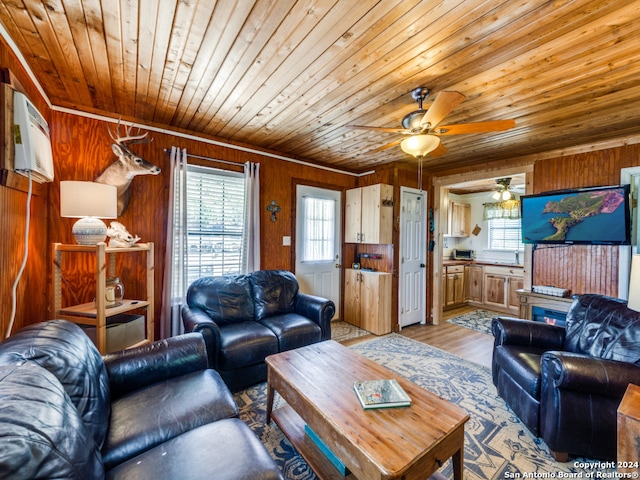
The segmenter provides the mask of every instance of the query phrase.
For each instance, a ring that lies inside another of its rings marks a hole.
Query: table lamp
[[[629,282],[628,303],[628,308],[636,311],[640,311],[640,254],[634,254],[632,257],[630,278]]]
[[[92,182],[78,181],[60,181],[60,212],[62,217],[71,218],[80,218],[71,229],[77,243],[81,245],[94,245],[105,240],[107,233],[107,225],[100,219],[117,219],[117,190],[115,186]]]

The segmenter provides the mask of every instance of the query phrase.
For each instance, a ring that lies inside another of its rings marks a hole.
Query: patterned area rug
[[[445,322],[450,323],[470,329],[483,333],[491,335],[491,322],[494,317],[501,315],[501,314],[480,309],[473,311],[448,320]]]
[[[488,369],[464,360],[451,354],[396,334],[363,341],[349,348],[387,367],[417,384],[458,405],[468,411],[471,417],[465,426],[464,480],[519,478],[544,478],[544,474],[557,478],[560,473],[575,473],[577,478],[586,478],[589,471],[578,468],[576,462],[590,462],[584,459],[576,459],[566,463],[557,463],[551,457],[545,444],[531,435],[525,427],[497,395]],[[266,446],[288,480],[316,480],[315,476],[303,459],[299,456],[275,424],[264,426],[266,402],[266,384],[263,383],[236,394],[235,398],[240,410],[240,418],[247,423]],[[452,479],[451,462],[447,461],[440,472]],[[284,404],[283,400],[276,395],[275,408]]]
[[[340,342],[369,334],[369,332],[346,322],[337,320],[331,322],[331,339]]]

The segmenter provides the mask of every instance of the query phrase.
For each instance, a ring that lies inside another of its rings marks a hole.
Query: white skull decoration
[[[140,240],[140,237],[131,235],[127,230],[124,225],[115,221],[111,222],[110,226],[107,230],[107,234],[110,239],[109,244],[110,247],[130,247]]]

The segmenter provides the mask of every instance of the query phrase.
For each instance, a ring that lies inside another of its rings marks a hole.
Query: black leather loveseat
[[[618,407],[629,383],[640,384],[640,313],[628,309],[625,300],[590,294],[575,297],[567,315],[566,328],[527,320],[495,318],[492,323],[492,331],[495,338],[492,365],[493,380],[499,394],[534,435],[541,436],[557,460],[566,461],[569,454],[588,457],[614,460],[616,456],[616,415]]]
[[[84,480],[117,479],[184,480],[209,478],[222,479],[282,479],[280,472],[264,447],[249,428],[237,417],[238,411],[230,392],[216,371],[208,369],[205,345],[201,334],[188,334],[102,357],[78,325],[62,320],[52,320],[26,327],[0,344],[0,477],[14,480],[56,478]]]
[[[264,360],[268,355],[331,339],[331,320],[335,312],[335,304],[330,300],[301,293],[297,280],[291,272],[278,270],[263,270],[244,275],[233,275],[199,278],[187,290],[187,304],[182,311],[183,324],[187,332],[201,332],[206,340],[212,367],[219,371],[226,384],[234,391],[266,380],[267,370]]]

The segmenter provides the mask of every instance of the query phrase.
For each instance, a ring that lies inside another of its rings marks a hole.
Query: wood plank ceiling
[[[416,161],[396,147],[373,151],[401,137],[397,134],[348,129],[351,124],[399,128],[402,117],[418,107],[408,92],[422,85],[432,90],[424,105],[426,109],[442,90],[457,90],[468,97],[443,120],[442,125],[515,118],[516,127],[505,132],[441,136],[448,154],[426,160],[425,167],[434,172],[602,142],[637,143],[640,132],[640,0],[430,0],[132,0],[3,0],[0,4],[0,22],[31,68],[53,105],[184,130],[251,145],[320,164],[360,172],[391,162]]]

